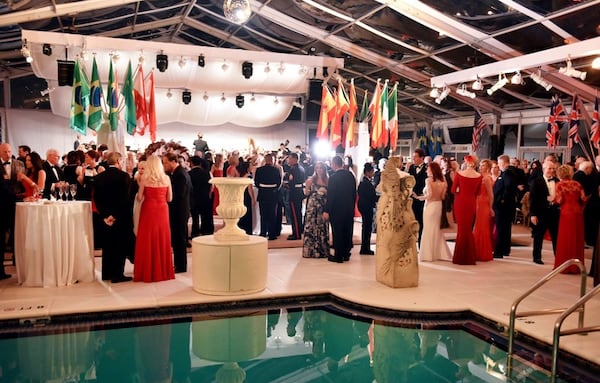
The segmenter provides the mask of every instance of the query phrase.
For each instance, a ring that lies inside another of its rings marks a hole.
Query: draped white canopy
[[[111,58],[120,84],[130,59],[134,71],[140,61],[146,76],[156,65],[156,55],[161,53],[168,56],[169,64],[165,73],[154,69],[155,76],[157,119],[158,124],[177,122],[200,126],[212,126],[228,123],[249,127],[264,127],[283,122],[289,114],[297,98],[307,93],[309,79],[322,74],[322,68],[327,66],[330,74],[343,65],[343,60],[329,57],[296,55],[134,40],[24,30],[22,36],[33,60],[31,64],[35,75],[48,81],[52,113],[68,118],[70,112],[72,88],[68,86],[58,87],[57,60],[73,60],[79,57],[89,77],[92,69],[92,56],[96,58],[101,82],[106,89]],[[253,74],[247,80],[242,74],[242,62],[252,62]],[[192,100],[187,106],[182,102],[181,94],[185,89],[192,92]],[[242,94],[245,99],[244,107],[238,108],[234,98]],[[42,53],[43,44],[50,44],[53,53],[49,56]],[[204,56],[205,66],[199,66],[197,60],[200,55]]]

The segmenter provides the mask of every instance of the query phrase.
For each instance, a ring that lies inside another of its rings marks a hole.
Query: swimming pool
[[[2,366],[1,382],[13,378],[35,381],[162,382],[243,382],[408,382],[505,381],[506,339],[490,321],[468,312],[440,313],[411,313],[360,306],[328,295],[183,306],[166,308],[68,315],[24,321],[5,321],[0,324],[0,362]],[[517,343],[517,357],[512,382],[540,382],[549,380],[550,347],[525,338],[527,344]],[[561,355],[560,374],[563,382],[596,382],[600,368],[568,354]]]

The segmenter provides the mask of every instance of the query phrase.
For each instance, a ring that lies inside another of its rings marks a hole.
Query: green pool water
[[[264,383],[291,382],[415,382],[504,382],[506,357],[504,339],[488,329],[470,322],[412,319],[401,324],[395,322],[393,317],[384,318],[359,315],[328,306],[298,307],[256,308],[242,310],[147,316],[129,318],[122,314],[118,320],[85,320],[80,323],[20,327],[0,332],[0,382],[256,382]],[[549,382],[549,373],[541,367],[549,364],[548,356],[522,349],[509,382]],[[594,382],[593,377],[578,377],[559,381]]]

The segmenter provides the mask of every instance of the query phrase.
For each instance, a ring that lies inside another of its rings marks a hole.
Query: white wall
[[[251,128],[241,127],[231,124],[207,127],[201,127],[177,123],[170,123],[158,126],[157,140],[178,141],[192,151],[192,144],[198,133],[202,132],[211,149],[216,150],[225,149],[229,150],[236,149],[243,151],[247,149],[249,139],[253,138],[257,146],[264,149],[279,149],[279,143],[289,139],[291,147],[298,145],[306,146],[307,142],[306,124],[298,121],[292,121],[270,127],[260,128]],[[73,143],[76,137],[76,132],[69,128],[69,120],[53,114],[49,111],[44,111],[17,109],[7,109],[4,124],[7,142],[11,144],[15,153],[18,145],[27,145],[44,157],[46,150],[50,148],[55,148],[61,153],[66,153],[73,148]],[[145,136],[125,136],[125,144],[130,145],[132,149],[144,148],[151,142],[147,132]],[[89,129],[87,136],[82,137],[82,142],[99,141]]]

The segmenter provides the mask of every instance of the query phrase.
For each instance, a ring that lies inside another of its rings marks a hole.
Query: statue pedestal
[[[267,273],[267,259],[268,247],[266,238],[255,236],[249,236],[246,240],[225,242],[218,240],[215,235],[195,237],[192,241],[192,273],[193,289],[197,292],[212,295],[230,295],[249,294],[262,291],[266,287]]]
[[[220,202],[216,212],[225,220],[225,226],[213,235],[196,237],[192,241],[192,273],[193,289],[200,293],[215,295],[229,295],[248,294],[261,291],[266,287],[268,246],[265,238],[248,235],[237,226],[238,219],[245,214],[246,208],[243,203],[244,190],[252,184],[252,180],[247,178],[215,177],[209,181],[219,189]]]

